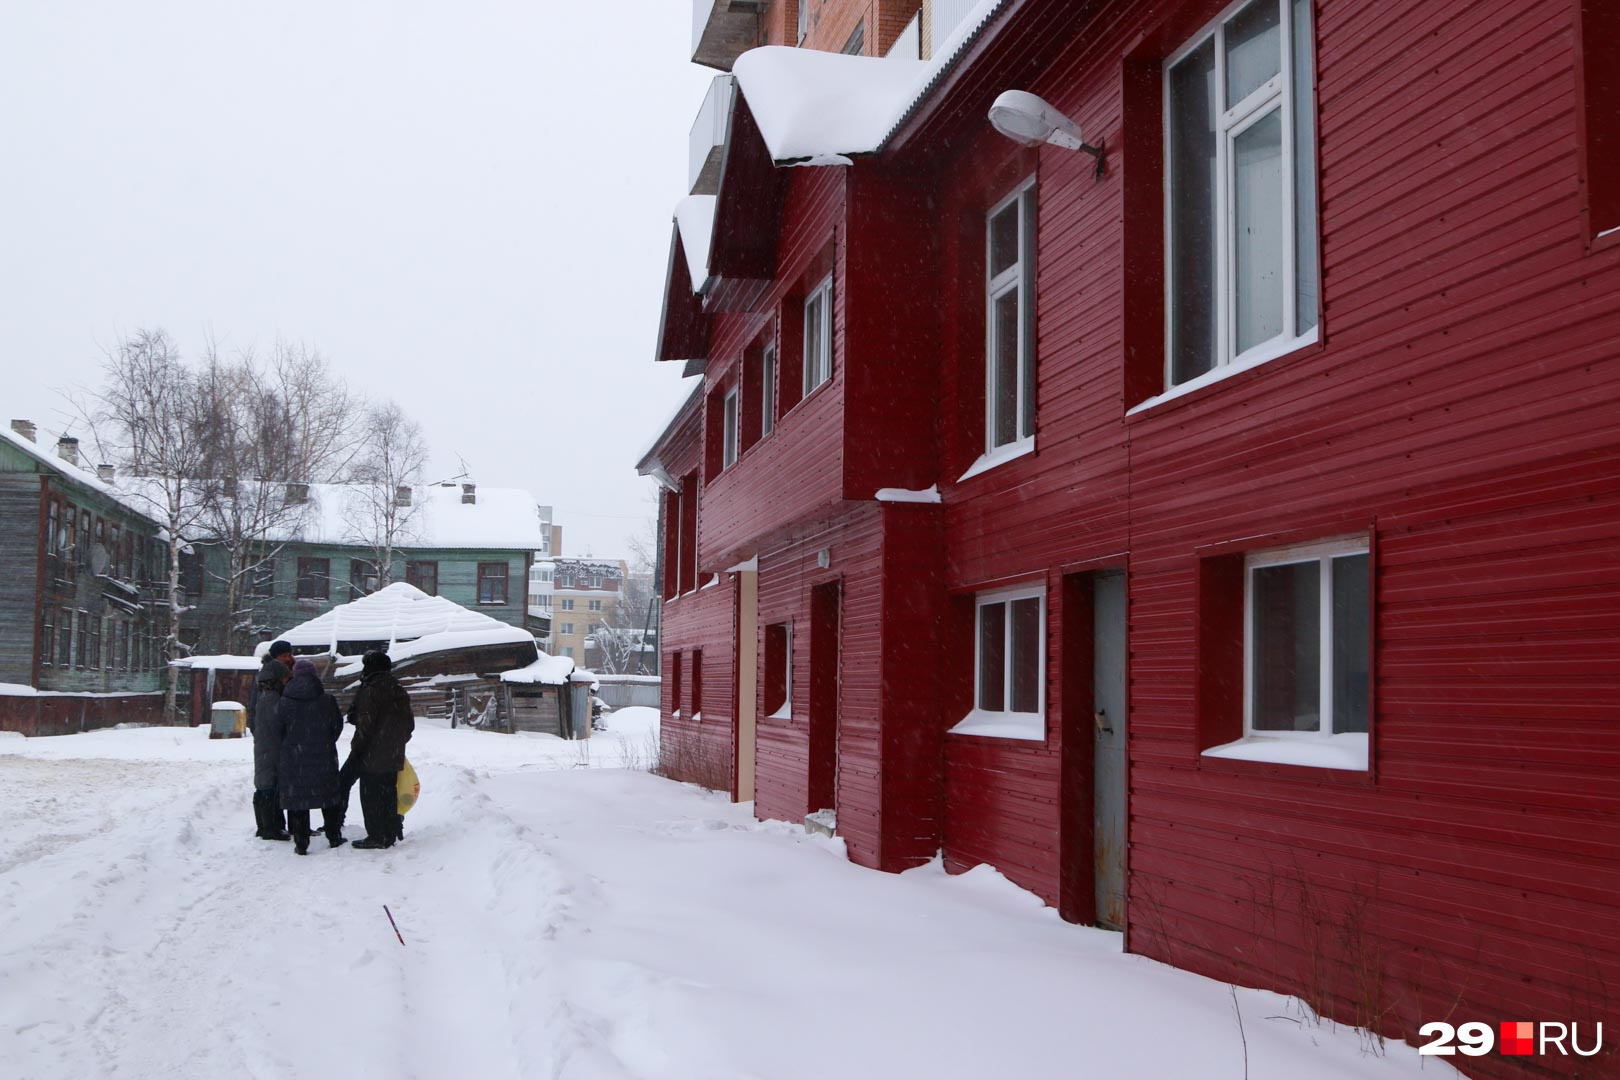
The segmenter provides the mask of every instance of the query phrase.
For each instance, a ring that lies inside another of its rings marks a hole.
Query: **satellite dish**
[[[91,548],[89,556],[89,563],[92,573],[97,576],[105,575],[110,565],[110,556],[104,545],[96,542]]]

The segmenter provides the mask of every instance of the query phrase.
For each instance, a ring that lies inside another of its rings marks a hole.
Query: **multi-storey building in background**
[[[662,483],[665,768],[754,802],[758,815],[834,827],[857,863],[897,871],[942,854],[953,871],[988,862],[1074,920],[1122,930],[1125,948],[1217,977],[1299,995],[1324,1014],[1409,1040],[1426,1021],[1531,1015],[1617,1024],[1620,977],[1620,809],[1613,797],[1620,725],[1620,9],[1572,0],[1379,6],[1362,0],[986,0],[973,4],[696,2],[693,59],[725,70],[693,131],[692,194],[678,207],[657,356],[704,376],[640,466]],[[1520,1075],[1509,1057],[1454,1059],[1476,1075]]]

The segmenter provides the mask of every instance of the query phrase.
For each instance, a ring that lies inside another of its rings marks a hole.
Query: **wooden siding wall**
[[[1037,571],[1049,584],[1049,673],[1063,632],[1059,570],[1129,548],[1131,730],[1129,947],[1219,977],[1300,993],[1333,1015],[1408,1037],[1438,1015],[1567,1014],[1615,1022],[1620,950],[1607,930],[1620,923],[1620,804],[1611,788],[1620,749],[1613,708],[1620,695],[1620,323],[1615,314],[1620,252],[1585,248],[1575,134],[1572,3],[1382,5],[1346,0],[1318,5],[1323,344],[1126,419],[1121,360],[1133,296],[1122,295],[1122,192],[1134,163],[1112,148],[1107,180],[1092,184],[1087,159],[1050,150],[1041,154],[1039,453],[946,491],[950,584],[961,589]],[[1196,577],[1199,553],[1210,544],[1339,533],[1358,522],[1375,530],[1377,632],[1373,769],[1368,775],[1204,760],[1198,755]],[[1047,746],[1024,748],[949,738],[947,854],[953,868],[987,860],[1056,901],[1057,724],[1063,688],[1049,675]],[[1104,4],[1088,30],[1031,88],[1120,147],[1121,57],[1142,32],[1145,4]],[[1493,1058],[1468,1063],[1480,1075],[1506,1075]]]
[[[159,724],[164,722],[163,695],[155,692],[129,695],[91,697],[75,696],[0,696],[0,731],[17,732],[30,737],[67,735],[110,727],[123,723]]]
[[[756,814],[795,822],[813,809],[808,803],[811,618],[811,589],[820,583],[842,582],[836,788],[839,834],[847,840],[851,860],[874,867],[882,861],[880,771],[882,756],[879,717],[881,694],[881,578],[882,520],[880,506],[869,503],[809,524],[788,542],[759,554],[759,621],[762,651],[765,626],[792,623],[792,719],[786,720],[767,717],[761,680],[757,734]],[[831,567],[820,569],[816,553],[829,548]]]
[[[670,680],[663,681],[661,696],[660,759],[665,773],[675,779],[722,791],[734,790],[735,597],[735,575],[721,574],[719,583],[664,603],[662,629],[665,653],[680,652],[683,676],[680,702],[674,699]],[[693,654],[702,650],[702,720],[695,719],[691,699],[694,689]],[[682,713],[678,721],[673,715],[677,709]]]
[[[34,682],[35,639],[38,632],[36,591],[41,532],[39,524],[40,477],[27,473],[0,473],[0,681],[29,685]]]
[[[705,571],[722,569],[756,553],[748,545],[810,514],[834,506],[843,494],[845,370],[848,359],[844,344],[846,276],[840,243],[834,269],[834,336],[833,377],[777,420],[774,431],[746,450],[729,470],[707,479],[703,493],[699,545],[700,564]],[[777,270],[771,292],[757,310],[716,314],[706,387],[730,382],[747,348],[777,319],[780,339],[778,388],[796,397],[800,377],[799,328],[782,328],[781,321],[799,317],[789,300],[801,294],[806,273],[841,231],[845,197],[843,169],[794,169],[782,214]],[[795,477],[792,485],[780,482],[783,474]],[[745,410],[758,404],[744,401]]]

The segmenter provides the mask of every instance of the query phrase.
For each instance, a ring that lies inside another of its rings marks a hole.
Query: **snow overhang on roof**
[[[163,525],[152,505],[141,500],[119,486],[116,481],[111,483],[101,480],[94,471],[68,462],[45,447],[6,427],[0,427],[0,438],[54,473],[103,495],[156,526]]]
[[[448,649],[533,641],[530,633],[438,596],[431,596],[407,583],[397,581],[368,596],[335,607],[310,620],[274,636],[298,648],[319,648],[337,655],[345,654],[341,643],[381,644],[397,664],[405,658]],[[261,656],[269,644],[262,643],[255,652]]]
[[[699,285],[695,285],[691,276],[691,260],[686,256],[679,223],[672,228],[664,295],[654,357],[655,361],[681,361],[689,365],[706,360],[709,341],[709,318],[704,310]]]
[[[1013,6],[1014,0],[978,0],[945,39],[936,43],[931,60],[846,55],[782,46],[767,46],[746,51],[734,62],[733,73],[776,165],[850,165],[856,156],[876,153],[911,115],[989,22],[1002,8]]]
[[[680,487],[679,478],[669,473],[662,458],[669,453],[673,443],[685,427],[689,427],[700,410],[704,382],[698,381],[653,442],[637,461],[637,470],[639,475],[652,477],[669,490],[679,491]]]
[[[693,293],[701,293],[709,277],[708,268],[709,253],[715,215],[716,196],[699,194],[687,196],[678,202],[674,214],[674,218],[687,265]]]

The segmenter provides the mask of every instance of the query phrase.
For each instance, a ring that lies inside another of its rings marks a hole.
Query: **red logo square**
[[[1500,1052],[1505,1055],[1533,1055],[1535,1051],[1535,1025],[1531,1022],[1500,1022]]]

